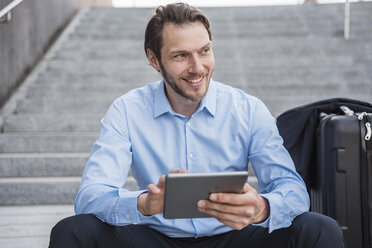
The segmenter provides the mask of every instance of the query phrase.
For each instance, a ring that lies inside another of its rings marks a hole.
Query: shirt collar
[[[214,81],[211,79],[210,81],[208,90],[206,95],[202,100],[198,109],[197,112],[202,110],[205,108],[214,118],[215,116],[216,109],[217,93],[217,89]]]
[[[167,98],[165,94],[164,85],[164,80],[162,80],[159,84],[157,88],[155,93],[154,112],[154,118],[156,118],[161,115],[167,112],[173,112],[173,111]]]
[[[174,113],[167,98],[165,94],[164,85],[164,80],[162,80],[159,84],[157,88],[155,93],[154,112],[154,118],[156,118],[163,114],[168,112],[170,113]],[[204,109],[205,108],[214,118],[216,109],[217,91],[215,83],[211,78],[208,90],[206,95],[202,100],[198,109],[196,112],[198,112]]]

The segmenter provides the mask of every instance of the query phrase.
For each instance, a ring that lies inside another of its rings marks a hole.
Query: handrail
[[[345,3],[344,21],[344,37],[347,41],[350,37],[350,4],[349,0],[346,0]]]
[[[11,11],[22,2],[24,1],[22,0],[14,0],[1,10],[0,11],[0,23],[5,23],[9,21],[10,21],[11,17]],[[5,17],[5,18],[2,17],[6,16]],[[4,20],[1,20],[2,19]]]

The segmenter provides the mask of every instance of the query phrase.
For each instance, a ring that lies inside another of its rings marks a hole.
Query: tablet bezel
[[[244,185],[247,181],[248,177],[248,171],[236,171],[234,172],[224,172],[202,173],[177,173],[167,174],[165,181],[164,204],[163,215],[165,219],[192,218],[205,218],[212,217],[197,210],[197,202],[202,199],[207,199],[211,193],[241,193]]]

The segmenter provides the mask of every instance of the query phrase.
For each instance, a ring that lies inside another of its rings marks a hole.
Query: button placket
[[[193,151],[191,149],[193,148],[190,143],[191,141],[191,136],[190,129],[191,125],[190,120],[185,123],[185,130],[186,138],[185,136],[186,142],[186,146],[187,162],[188,170],[191,171],[192,171],[192,160],[194,157]]]

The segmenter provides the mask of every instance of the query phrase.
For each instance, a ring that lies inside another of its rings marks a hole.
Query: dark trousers
[[[134,247],[138,248],[145,247],[199,247],[203,248],[218,247],[245,247],[249,248],[280,247],[297,247],[304,248],[311,247],[340,248],[345,247],[341,229],[336,221],[328,217],[315,213],[309,212],[296,217],[290,227],[276,230],[269,234],[267,228],[259,227],[251,225],[241,230],[235,230],[222,234],[207,237],[191,238],[170,238],[144,225],[111,226],[101,221],[94,216],[90,215],[78,215],[67,218],[59,222],[52,230],[50,240],[50,248],[69,247],[67,248],[86,247],[92,248],[99,247],[106,247],[110,248],[121,247]]]

